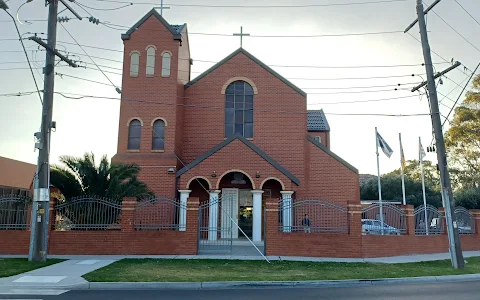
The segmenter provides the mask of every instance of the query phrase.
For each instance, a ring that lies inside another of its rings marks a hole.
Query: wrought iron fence
[[[435,207],[431,205],[427,204],[426,208],[424,205],[418,207],[414,210],[415,226],[415,235],[427,235],[444,234],[444,215]]]
[[[121,229],[120,223],[121,211],[121,201],[93,196],[82,196],[67,200],[63,203],[56,206],[55,209],[55,222],[54,229],[62,231],[67,230],[117,230]]]
[[[181,204],[178,200],[164,197],[154,197],[137,202],[134,218],[134,230],[177,230],[184,231],[186,227],[186,206]]]
[[[316,233],[330,232],[335,233],[348,233],[349,229],[348,209],[344,206],[320,200],[308,199],[301,200],[297,199],[281,199],[279,202],[279,230],[285,232],[295,232]]]
[[[399,235],[407,234],[407,219],[404,211],[392,204],[383,203],[381,207],[379,203],[376,203],[362,209],[362,234]],[[382,224],[380,210],[382,210],[383,220]]]
[[[454,212],[457,223],[459,234],[474,234],[475,232],[475,221],[474,217],[471,212],[463,207],[456,207]]]
[[[0,230],[27,230],[30,226],[29,221],[30,217],[29,215],[30,211],[29,208],[31,204],[30,198],[24,196],[16,195],[2,195],[0,198]]]

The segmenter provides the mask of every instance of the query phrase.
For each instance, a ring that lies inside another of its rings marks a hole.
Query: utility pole
[[[56,45],[57,20],[58,6],[58,0],[47,0],[49,9],[48,20],[48,48],[46,52],[46,61],[44,71],[44,92],[41,123],[41,132],[38,138],[39,153],[37,171],[38,183],[34,191],[34,198],[32,210],[32,223],[29,256],[29,261],[45,261],[47,256],[49,207],[50,197],[50,191],[49,186],[50,180],[50,166],[49,162],[50,142],[50,136],[52,127],[52,115],[53,103],[55,54],[51,49],[55,49]]]
[[[49,7],[48,22],[48,39],[46,44],[40,39],[36,37],[28,38],[46,48],[46,61],[44,69],[44,91],[41,122],[41,132],[35,134],[37,141],[36,146],[39,150],[37,169],[35,180],[33,205],[32,207],[31,230],[29,253],[29,261],[45,261],[47,257],[49,218],[50,194],[50,165],[49,161],[51,129],[55,128],[55,124],[52,120],[53,106],[54,84],[55,74],[54,70],[55,64],[55,57],[58,56],[72,67],[78,67],[72,61],[62,55],[55,49],[56,45],[58,1],[60,1],[81,20],[81,17],[77,14],[62,0],[47,0],[46,3]]]
[[[431,112],[432,123],[434,131],[437,149],[437,156],[442,188],[442,195],[445,201],[445,209],[450,252],[452,265],[456,269],[464,269],[464,261],[459,238],[458,228],[454,212],[455,208],[452,191],[450,177],[447,164],[447,158],[440,115],[433,68],[431,56],[431,52],[428,40],[427,30],[425,20],[422,0],[417,0],[416,8],[420,30],[423,53],[427,77],[427,83]],[[427,11],[433,8],[440,0],[430,6]],[[410,25],[405,32],[412,26]]]

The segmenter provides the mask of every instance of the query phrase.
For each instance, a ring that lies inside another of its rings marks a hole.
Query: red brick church
[[[141,167],[141,178],[156,195],[179,199],[184,204],[188,197],[199,197],[201,205],[209,204],[209,199],[223,198],[223,208],[229,208],[235,217],[249,211],[254,223],[250,226],[239,224],[256,241],[262,241],[263,213],[266,199],[297,199],[310,197],[344,205],[351,201],[360,203],[358,170],[330,150],[330,127],[322,110],[307,110],[307,94],[246,50],[239,48],[197,77],[191,79],[191,66],[194,62],[190,55],[187,24],[171,25],[155,10],[151,10],[121,37],[124,43],[124,63],[117,153],[114,157],[114,162],[135,162]],[[207,216],[207,222],[218,222]],[[238,231],[234,229],[233,237],[238,237]]]

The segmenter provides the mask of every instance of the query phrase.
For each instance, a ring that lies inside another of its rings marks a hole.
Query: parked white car
[[[380,220],[370,219],[362,219],[362,233],[369,234],[381,234],[382,228],[382,226]],[[386,235],[400,235],[400,230],[387,224],[384,221],[383,226],[383,233]]]

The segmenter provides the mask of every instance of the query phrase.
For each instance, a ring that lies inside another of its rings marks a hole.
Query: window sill
[[[149,78],[153,78],[154,76],[154,74],[150,75],[151,74],[147,74],[146,77]]]
[[[138,149],[127,149],[127,152],[140,152],[140,150]]]
[[[170,75],[163,75],[162,73],[161,77],[166,78],[170,77]]]
[[[130,75],[131,78],[137,78],[139,76],[137,75]]]
[[[165,151],[163,150],[151,150],[151,152],[156,153],[162,153]]]

